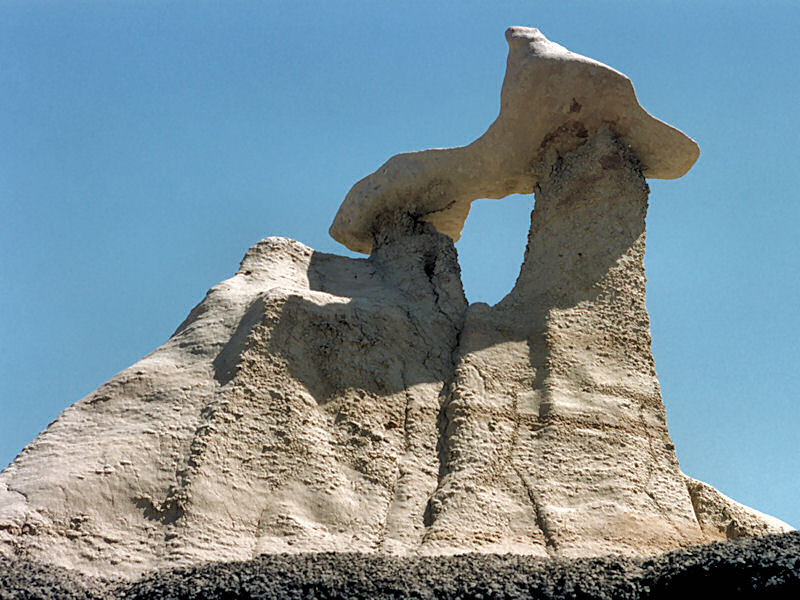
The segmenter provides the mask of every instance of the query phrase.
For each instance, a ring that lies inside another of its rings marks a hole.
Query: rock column
[[[576,556],[609,552],[650,553],[701,541],[701,533],[668,433],[650,345],[649,321],[645,306],[644,248],[648,188],[634,155],[606,128],[573,151],[537,167],[550,173],[539,180],[524,264],[514,289],[498,306],[472,305],[467,315],[447,414],[448,422],[441,483],[429,507],[433,524],[426,541],[431,548],[446,546],[462,520],[462,511],[469,511],[471,518],[465,526],[470,543],[474,548]]]

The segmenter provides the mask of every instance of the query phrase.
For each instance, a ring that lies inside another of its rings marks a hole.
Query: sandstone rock
[[[684,475],[686,480],[694,511],[706,539],[726,540],[763,535],[783,531],[792,530],[785,523],[771,516],[767,515],[734,501],[709,485]]]
[[[608,553],[644,554],[715,539],[784,530],[788,527],[735,504],[699,482],[683,483],[669,440],[650,355],[641,266],[645,188],[624,147],[602,135],[566,163],[568,187],[582,185],[585,163],[599,152],[621,157],[607,176],[615,198],[577,198],[567,207],[557,201],[562,190],[541,187],[526,261],[516,288],[499,306],[465,305],[452,242],[423,223],[396,222],[380,238],[372,258],[359,260],[320,254],[292,240],[270,237],[250,249],[235,277],[214,287],[165,345],[62,413],[0,476],[0,552],[73,568],[88,574],[132,577],[154,568],[213,560],[247,559],[264,552],[343,551],[438,554],[472,550],[572,556]],[[618,246],[590,257],[606,227],[624,230]],[[559,241],[570,225],[583,235],[583,247]],[[604,213],[594,232],[587,228]]]
[[[295,241],[270,237],[250,249],[235,276],[213,288],[166,344],[65,411],[0,476],[0,552],[52,562],[93,574],[135,575],[160,566],[209,560],[250,558],[262,552],[341,550],[410,552],[420,544],[426,503],[437,485],[440,395],[452,369],[452,354],[466,307],[451,241],[422,223],[412,233],[395,229],[366,261],[316,253]]]
[[[425,539],[427,548],[507,551],[568,556],[653,554],[718,538],[720,523],[749,533],[780,530],[753,515],[741,516],[717,491],[713,501],[704,501],[685,484],[668,432],[650,345],[649,319],[645,306],[644,248],[648,188],[635,155],[608,129],[604,129],[562,159],[536,187],[536,201],[524,263],[514,289],[496,306],[470,305],[461,336],[450,400],[445,408],[447,424],[442,479],[432,501],[433,519]]]
[[[506,32],[509,51],[499,116],[482,136],[467,146],[447,149],[435,149],[395,155],[375,172],[355,184],[343,202],[330,229],[331,236],[355,252],[370,253],[374,228],[386,215],[400,209],[434,224],[438,231],[458,240],[472,201],[481,198],[502,198],[513,193],[531,193],[536,183],[546,176],[553,159],[569,151],[603,125],[610,125],[623,142],[632,147],[646,177],[669,179],[680,177],[689,170],[699,155],[697,144],[681,132],[648,114],[638,103],[630,80],[619,72],[599,62],[572,52],[548,39],[537,29],[511,26]]]
[[[643,263],[648,189],[640,151],[613,122],[563,130],[536,161],[535,205],[524,263],[514,289],[497,306],[466,305],[453,239],[435,222],[404,205],[385,212],[368,226],[370,258],[354,259],[319,253],[291,239],[267,238],[249,250],[234,277],[214,287],[164,345],[66,410],[0,474],[0,554],[72,568],[93,575],[135,577],[152,569],[215,560],[246,560],[262,553],[348,551],[402,554],[444,554],[473,551],[576,557],[608,554],[647,555],[697,543],[789,530],[789,526],[740,505],[680,472],[667,428],[651,351]],[[534,33],[522,32],[533,49],[544,43]]]
[[[643,297],[634,297],[638,308],[626,317],[625,286],[641,286],[641,238],[631,217],[617,224],[618,210],[603,224],[624,227],[633,246],[626,254],[621,246],[583,267],[576,247],[561,266],[571,275],[583,268],[597,277],[597,290],[572,286],[568,277],[557,277],[538,294],[530,287],[547,268],[534,260],[564,249],[553,236],[539,248],[533,240],[517,287],[498,307],[465,306],[452,241],[421,222],[388,230],[369,259],[352,259],[317,253],[295,241],[270,237],[249,250],[236,276],[214,287],[165,345],[63,412],[0,476],[0,553],[51,563],[96,575],[133,577],[155,568],[213,560],[247,559],[264,552],[348,551],[437,554],[476,550],[572,556],[611,552],[641,554],[724,537],[725,519],[736,518],[736,536],[787,529],[774,521],[726,509],[724,496],[702,501],[699,524],[668,439],[651,360]],[[623,170],[640,188],[627,202],[644,202],[641,178]],[[593,210],[581,203],[587,220]]]

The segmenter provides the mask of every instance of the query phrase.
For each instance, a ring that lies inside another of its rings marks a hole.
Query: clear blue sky
[[[800,527],[800,367],[800,255],[797,175],[800,168],[800,53],[797,42],[800,8],[798,2],[574,2],[118,2],[3,1],[0,5],[0,286],[0,464],[5,465],[63,409],[164,342],[210,286],[232,275],[247,248],[264,236],[292,236],[322,252],[349,253],[326,235],[331,219],[350,186],[396,152],[464,144],[481,134],[497,114],[506,53],[503,32],[508,25],[536,26],[554,40],[630,75],[644,108],[698,140],[702,157],[691,172],[678,181],[652,181],[646,265],[655,357],[672,434],[683,470],[745,503]],[[495,302],[512,287],[521,261],[532,197],[514,197],[499,201],[477,201],[458,247],[469,299]]]

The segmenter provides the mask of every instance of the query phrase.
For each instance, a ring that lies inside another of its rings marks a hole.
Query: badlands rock
[[[348,551],[406,554],[436,554],[475,551],[575,557],[611,553],[643,555],[708,541],[789,530],[788,526],[740,505],[680,472],[667,429],[650,347],[643,264],[648,187],[640,151],[613,123],[561,129],[537,164],[536,201],[524,263],[514,290],[495,307],[465,302],[452,236],[408,205],[389,205],[368,226],[370,258],[354,259],[319,253],[290,239],[268,238],[249,250],[235,276],[213,288],[164,345],[66,410],[0,474],[0,553],[98,575],[134,577],[153,569],[213,560],[246,560],[262,553]]]
[[[423,512],[438,482],[439,413],[444,385],[452,371],[452,356],[466,307],[453,242],[427,225],[398,222],[397,226],[386,232],[371,259],[358,260],[317,253],[295,241],[270,237],[249,250],[235,276],[212,289],[165,345],[66,410],[0,475],[0,552],[75,568],[90,574],[134,576],[153,568],[211,560],[248,559],[262,552],[305,551],[412,551],[418,548],[424,531]]]
[[[609,553],[651,554],[720,537],[719,525],[753,532],[767,523],[752,524],[729,509],[725,516],[709,502],[691,500],[704,494],[697,484],[688,485],[679,468],[668,432],[650,345],[649,319],[645,306],[644,249],[648,188],[637,160],[627,145],[605,128],[565,157],[536,185],[536,201],[524,263],[513,291],[496,306],[470,305],[460,340],[451,397],[445,409],[447,425],[442,480],[432,501],[433,521],[425,542],[434,547],[450,547],[455,531],[460,530],[459,547],[579,556]]]
[[[499,116],[482,136],[467,146],[448,149],[435,149],[395,155],[375,172],[354,185],[341,206],[330,229],[331,236],[356,252],[369,253],[372,245],[372,234],[385,215],[400,209],[434,224],[438,231],[458,240],[472,201],[481,198],[502,198],[513,193],[531,193],[538,181],[547,176],[552,161],[570,150],[603,125],[610,125],[623,142],[632,147],[646,177],[669,179],[680,177],[690,169],[699,155],[697,144],[681,132],[648,114],[638,103],[630,80],[619,72],[595,60],[576,54],[549,40],[536,28],[512,27],[505,32],[509,50]]]
[[[538,196],[526,261],[516,287],[499,306],[465,305],[452,240],[401,214],[386,222],[370,259],[353,259],[318,253],[290,239],[268,238],[249,250],[236,276],[214,287],[165,345],[66,410],[0,474],[0,553],[76,569],[86,574],[133,577],[157,568],[216,560],[247,560],[261,553],[339,551],[426,555],[470,551],[582,556],[608,553],[649,554],[694,543],[787,530],[788,526],[739,505],[680,473],[668,435],[649,348],[641,266],[646,188],[626,149],[610,136],[600,136],[565,161],[563,183],[543,182]],[[597,187],[581,197],[582,170],[599,155]],[[616,232],[619,241],[604,250],[598,245],[608,231]],[[560,238],[573,228],[572,242]]]

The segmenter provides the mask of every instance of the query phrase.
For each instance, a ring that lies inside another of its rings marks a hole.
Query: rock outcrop
[[[214,287],[165,345],[66,410],[0,476],[0,553],[42,561],[97,575],[134,577],[155,568],[214,560],[245,560],[262,553],[336,551],[431,554],[471,551],[582,556],[609,553],[652,554],[694,543],[785,530],[789,527],[730,501],[707,485],[683,479],[670,444],[650,353],[642,267],[645,184],[613,137],[599,136],[563,168],[582,166],[594,152],[609,153],[611,187],[635,183],[634,191],[593,205],[590,197],[560,204],[544,184],[537,203],[526,261],[515,290],[497,306],[465,305],[452,241],[426,224],[398,220],[383,234],[370,259],[353,259],[318,253],[288,238],[268,238],[250,249],[235,277]],[[598,240],[587,227],[603,214],[598,226],[625,230],[618,245],[601,256],[589,254]],[[585,243],[577,248],[560,243],[560,233],[572,226]],[[559,210],[572,216],[559,222]]]
[[[448,473],[433,500],[440,506],[432,536],[448,523],[481,541],[490,538],[527,552],[545,549],[550,553],[585,554],[654,552],[703,540],[685,482],[679,470],[667,429],[650,346],[649,321],[645,306],[644,235],[648,188],[634,155],[608,131],[604,129],[554,166],[549,177],[538,183],[529,240],[520,276],[512,292],[493,309],[481,304],[470,308],[461,337],[452,398],[446,410],[450,423],[445,469]],[[445,499],[453,494],[463,497],[451,509]]]
[[[434,555],[473,551],[576,557],[609,554],[650,555],[693,544],[788,530],[789,526],[742,506],[680,472],[668,432],[651,350],[643,265],[648,188],[640,155],[611,122],[563,129],[534,165],[536,202],[524,262],[515,287],[498,305],[466,304],[452,236],[409,206],[397,205],[369,223],[370,258],[356,259],[318,253],[291,239],[267,238],[248,251],[234,277],[212,288],[166,344],[65,411],[0,474],[0,554],[64,566],[94,575],[134,577],[156,568],[215,560],[246,560],[262,553],[344,551]]]
[[[638,103],[631,81],[621,73],[597,61],[572,52],[548,39],[536,28],[512,27],[505,32],[509,50],[499,115],[482,136],[467,146],[447,149],[433,149],[395,155],[374,172],[355,184],[343,202],[330,229],[331,236],[352,250],[369,254],[375,228],[386,216],[400,209],[435,225],[437,230],[458,241],[472,201],[481,198],[502,198],[513,193],[530,194],[539,180],[547,177],[547,168],[554,158],[572,150],[590,134],[605,125],[611,125],[621,140],[632,148],[646,177],[668,179],[682,177],[700,156],[697,144],[681,132],[647,113]]]
[[[386,232],[371,259],[358,260],[317,253],[292,239],[268,238],[249,250],[235,276],[212,289],[165,345],[63,412],[0,476],[0,551],[100,574],[134,575],[159,566],[225,559],[248,559],[262,552],[303,551],[412,551],[419,547],[424,530],[423,513],[438,481],[439,412],[466,306],[452,241],[425,224],[402,224]]]

